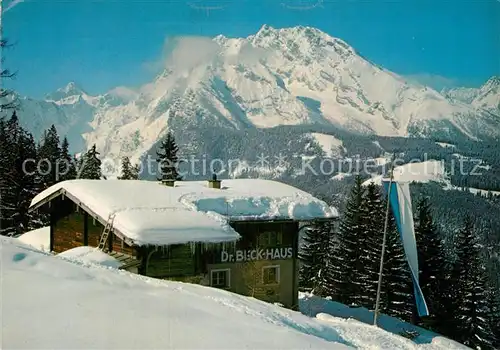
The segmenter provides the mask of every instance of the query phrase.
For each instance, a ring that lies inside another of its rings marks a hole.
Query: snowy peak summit
[[[301,51],[305,53],[313,53],[314,57],[314,51],[323,51],[325,48],[332,47],[339,53],[350,54],[356,54],[354,49],[341,39],[335,38],[316,28],[305,26],[300,26],[277,29],[265,24],[259,30],[256,34],[248,37],[247,40],[251,41],[253,45],[261,47],[267,47],[290,52],[294,57]]]
[[[58,89],[54,92],[50,94],[46,95],[46,100],[48,100],[59,101],[69,97],[86,95],[85,91],[81,88],[74,82],[69,82],[65,87]]]
[[[498,94],[500,91],[500,76],[492,76],[480,89],[480,91],[486,93],[494,93]]]
[[[444,90],[443,93],[450,99],[470,104],[475,107],[484,109],[494,113],[495,114],[500,115],[500,76],[493,76],[479,88],[459,88]]]

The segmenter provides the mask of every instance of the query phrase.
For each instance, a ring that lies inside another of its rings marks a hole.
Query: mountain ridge
[[[151,82],[136,89],[118,87],[102,95],[90,96],[73,82],[49,95],[50,99],[42,101],[21,98],[21,120],[37,118],[45,122],[33,123],[29,129],[40,129],[41,124],[53,121],[63,131],[72,132],[70,143],[84,149],[95,143],[103,156],[117,159],[126,155],[137,161],[148,152],[168,128],[180,130],[187,128],[219,127],[222,135],[225,129],[244,131],[248,129],[293,125],[317,125],[342,129],[354,133],[388,136],[429,136],[464,137],[472,139],[498,138],[500,134],[500,110],[495,108],[495,101],[500,101],[497,77],[492,77],[483,87],[468,91],[473,100],[466,100],[464,91],[456,90],[439,92],[431,88],[410,83],[405,78],[374,64],[361,56],[347,43],[315,28],[301,26],[277,29],[264,24],[258,32],[245,38],[229,38],[222,35],[207,39],[181,38],[165,64],[164,70]],[[199,55],[192,56],[193,48]]]

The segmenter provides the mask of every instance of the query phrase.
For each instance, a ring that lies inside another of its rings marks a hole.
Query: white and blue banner
[[[429,316],[429,311],[419,284],[419,279],[418,256],[414,228],[413,213],[409,186],[409,182],[401,183],[393,181],[391,185],[390,196],[389,200],[395,220],[403,245],[405,253],[410,269],[413,281],[414,293],[417,309],[419,316]],[[389,191],[389,186],[390,180],[382,180],[386,195]]]

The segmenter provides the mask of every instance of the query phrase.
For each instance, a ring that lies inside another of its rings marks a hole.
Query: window
[[[262,246],[268,246],[273,247],[277,246],[282,245],[282,232],[264,232],[259,235],[259,245]]]
[[[230,287],[230,269],[221,269],[219,270],[212,270],[211,273],[211,285],[212,287],[221,288],[226,288]]]
[[[279,265],[276,265],[272,266],[267,266],[263,267],[262,271],[263,279],[263,284],[267,285],[278,284],[279,284],[280,280],[280,267]]]

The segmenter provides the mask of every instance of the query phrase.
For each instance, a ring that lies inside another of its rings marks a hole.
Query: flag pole
[[[390,176],[386,208],[384,228],[383,236],[382,249],[380,261],[379,277],[377,290],[375,310],[374,313],[374,325],[377,326],[377,321],[379,312],[382,281],[384,258],[386,247],[387,234],[389,214],[390,204],[390,198],[393,179],[394,163],[395,154],[393,154],[390,171]]]

